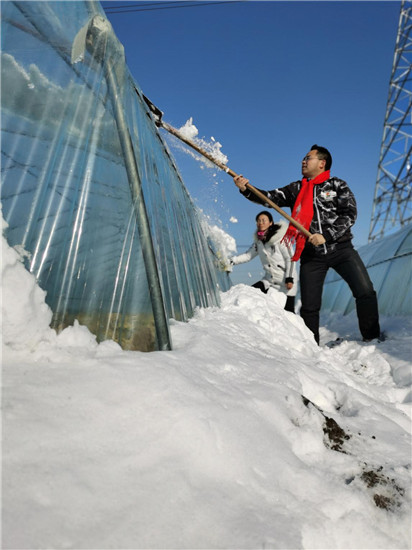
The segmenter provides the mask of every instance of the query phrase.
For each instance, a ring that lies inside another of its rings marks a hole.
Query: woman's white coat
[[[267,282],[269,286],[272,286],[281,291],[289,296],[295,296],[297,291],[297,276],[295,262],[291,261],[293,253],[290,247],[282,241],[288,227],[287,223],[280,220],[274,223],[280,227],[277,232],[266,242],[259,240],[256,231],[254,235],[254,241],[250,248],[244,253],[230,258],[233,265],[249,262],[257,256],[260,258],[265,274],[263,280]],[[293,277],[293,285],[292,289],[288,290],[285,285],[285,279]]]

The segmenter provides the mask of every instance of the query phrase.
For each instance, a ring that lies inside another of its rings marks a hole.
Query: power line
[[[199,2],[191,3],[185,1],[180,3],[175,1],[165,2],[154,2],[133,4],[118,6],[114,6],[104,7],[103,2],[102,4],[104,11],[109,14],[129,13],[132,12],[149,11],[185,8],[211,6],[211,5],[232,4],[244,2],[248,0],[224,0],[222,1]]]
[[[171,1],[159,2],[155,1],[147,2],[141,2],[135,3],[129,2],[128,4],[108,6],[105,10],[117,10],[117,9],[121,10],[127,8],[134,8],[149,7],[156,6],[171,5],[179,3],[183,3],[183,0],[179,2],[179,0],[173,0]],[[102,2],[102,5],[106,4],[108,2]]]
[[[115,2],[115,5],[110,6],[106,9],[115,9],[132,8],[143,7],[150,6],[148,7],[159,5],[171,5],[180,3],[181,4],[185,3],[185,0],[171,0],[162,2],[154,0],[156,1],[142,2],[144,1],[134,3],[129,1],[127,4],[120,4],[120,2]],[[103,1],[102,4],[107,4],[107,1]]]
[[[104,8],[103,6],[104,11],[109,14],[114,14],[135,12],[148,11],[152,11],[170,9],[188,8],[193,7],[201,7],[213,5],[224,4],[230,4],[239,3],[247,0],[228,0],[224,1],[198,2],[191,4],[187,2],[182,3],[177,6],[177,2],[160,2],[134,5],[140,7],[124,6],[115,6]]]

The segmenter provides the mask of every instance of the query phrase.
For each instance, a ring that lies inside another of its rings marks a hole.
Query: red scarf
[[[314,211],[313,207],[314,201],[313,192],[315,184],[316,185],[324,182],[330,178],[330,170],[327,170],[310,180],[303,178],[301,188],[292,211],[292,217],[308,230],[312,222]],[[296,243],[295,252],[292,261],[298,261],[306,243],[306,238],[296,227],[290,224],[283,239],[289,244],[293,244]]]

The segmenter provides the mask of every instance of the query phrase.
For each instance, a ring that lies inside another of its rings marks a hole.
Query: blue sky
[[[192,116],[200,137],[209,141],[212,137],[221,143],[231,169],[248,177],[253,185],[265,189],[280,187],[300,178],[300,160],[314,142],[329,148],[333,156],[332,173],[348,182],[356,197],[358,205],[358,219],[354,227],[354,244],[359,247],[367,242],[400,8],[399,1],[250,1],[228,3],[183,8],[157,9],[107,15],[119,39],[123,43],[130,72],[143,91],[164,113],[164,120],[179,128]],[[205,168],[168,141],[186,185],[195,202],[217,224],[235,238],[240,253],[251,243],[255,216],[261,208],[244,199],[238,192],[229,176],[222,172]],[[159,8],[173,3],[130,2],[130,6],[148,4]],[[252,264],[236,268],[239,277],[252,269]],[[102,3],[103,7],[127,5],[124,1]]]

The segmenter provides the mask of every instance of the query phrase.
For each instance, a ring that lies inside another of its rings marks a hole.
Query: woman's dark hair
[[[272,224],[267,230],[267,231],[263,239],[264,244],[265,243],[271,239],[274,234],[276,234],[281,227],[282,226],[278,223],[275,224],[273,221],[273,218],[271,213],[267,211],[263,211],[259,213],[258,213],[256,217],[256,221],[258,220],[259,216],[263,215],[267,216],[269,220]]]
[[[274,235],[278,232],[281,227],[282,226],[278,223],[275,223],[269,227],[266,233],[264,241],[265,242],[269,241],[272,237]]]
[[[255,219],[257,221],[260,215],[266,215],[271,223],[273,223],[273,218],[271,213],[267,211],[263,211],[259,213],[258,213]]]
[[[330,153],[325,147],[319,146],[316,144],[312,145],[312,146],[310,150],[315,150],[317,151],[317,155],[320,160],[326,160],[325,169],[326,170],[330,170],[330,169],[332,165],[332,157]]]

